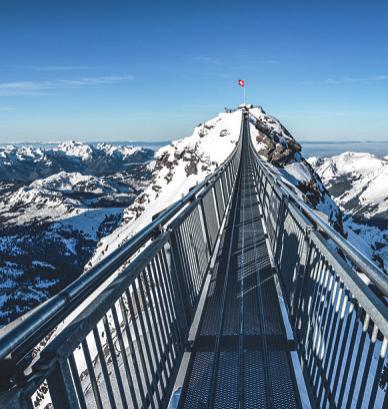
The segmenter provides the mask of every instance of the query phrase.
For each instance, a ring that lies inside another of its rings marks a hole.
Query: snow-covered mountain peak
[[[198,125],[194,130],[191,136],[177,140],[157,151],[151,185],[124,211],[123,224],[109,236],[103,238],[95,255],[87,267],[96,263],[120,245],[152,220],[152,216],[167,207],[188,192],[191,187],[202,180],[224,162],[236,145],[240,134],[242,112],[249,109],[251,122],[251,134],[252,140],[260,155],[271,164],[274,171],[286,179],[295,186],[296,190],[318,211],[325,214],[328,219],[338,230],[342,232],[342,215],[338,207],[330,197],[319,178],[312,168],[301,155],[301,147],[283,125],[275,118],[269,115],[260,107],[246,105],[234,110],[228,110],[205,122]]]
[[[12,166],[16,161],[25,162],[37,162],[43,160],[45,157],[45,152],[40,148],[34,148],[30,146],[22,146],[8,145],[0,148],[0,168],[3,166]]]
[[[121,145],[116,145],[105,143],[100,143],[96,145],[96,150],[102,152],[107,156],[120,158],[125,160],[126,159],[138,152],[141,152],[142,148],[138,147]]]
[[[344,152],[340,154],[329,158],[324,158],[312,157],[308,159],[310,164],[315,167],[324,165],[325,169],[332,170],[336,173],[339,171],[342,173],[367,173],[379,171],[386,165],[387,159],[381,159],[374,155],[369,153],[351,152]]]
[[[72,172],[79,172],[83,174],[99,176],[124,171],[133,165],[139,163],[152,160],[154,155],[153,150],[123,145],[117,145],[101,143],[96,145],[79,142],[71,141],[62,143],[54,147],[10,146],[0,147],[0,180],[13,182],[17,181],[22,182],[30,182],[39,178],[44,178],[61,171]]]
[[[274,117],[268,114],[260,107],[255,107],[250,110],[251,117],[255,119],[255,127],[257,131],[255,136],[256,144],[259,153],[272,163],[280,166],[291,160],[299,160],[300,158],[298,154],[301,150],[301,145],[297,143],[288,130]]]
[[[95,255],[88,266],[91,266],[119,246],[152,220],[152,216],[165,208],[188,192],[190,188],[201,181],[209,174],[215,170],[217,166],[224,162],[231,153],[238,142],[240,131],[242,115],[242,110],[237,110],[229,113],[224,112],[194,128],[192,135],[172,142],[168,145],[158,150],[155,155],[155,165],[153,169],[152,182],[144,192],[138,196],[134,203],[125,210],[122,225],[115,230],[111,235],[102,239]]]
[[[157,161],[169,161],[172,166],[176,165],[181,158],[184,161],[192,161],[197,155],[197,159],[207,166],[214,168],[223,162],[233,149],[238,140],[239,132],[234,133],[240,127],[241,121],[241,111],[239,110],[232,113],[221,113],[216,117],[198,125],[191,136],[174,141],[169,145],[161,148],[156,152],[155,157]]]
[[[72,156],[77,157],[84,161],[89,160],[92,158],[93,152],[93,148],[89,145],[85,144],[81,142],[72,141],[68,141],[62,143],[55,148],[53,149],[56,151],[65,153],[68,156]]]
[[[117,158],[125,160],[136,153],[142,151],[142,148],[130,146],[109,144],[110,143],[100,143],[93,145],[75,141],[68,141],[62,143],[55,148],[54,149],[56,152],[65,154],[73,157],[78,158],[83,161],[91,161],[94,157],[103,155]]]
[[[65,172],[63,171],[43,179],[39,179],[33,182],[29,186],[30,189],[43,189],[51,191],[59,191],[65,193],[82,192],[86,193],[90,192],[97,193],[107,193],[108,191],[112,191],[112,187],[106,180],[90,175],[83,175],[78,172]]]

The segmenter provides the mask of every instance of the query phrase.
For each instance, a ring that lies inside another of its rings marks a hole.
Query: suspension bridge
[[[248,109],[242,108],[243,113],[239,141],[227,161],[180,200],[154,217],[153,221],[125,244],[66,288],[0,333],[0,407],[9,408],[198,408],[388,408],[388,368],[387,351],[388,329],[388,278],[382,271],[360,253],[310,208],[291,187],[275,175],[253,148],[249,131],[250,115]]]

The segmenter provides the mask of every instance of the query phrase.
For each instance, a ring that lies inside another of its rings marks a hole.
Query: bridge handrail
[[[323,219],[293,191],[295,187],[272,172],[267,163],[263,160],[255,149],[251,140],[250,141],[252,150],[256,157],[260,167],[267,175],[274,186],[278,186],[291,201],[296,204],[313,224],[319,227],[337,246],[354,264],[358,266],[363,273],[377,286],[384,296],[388,296],[388,275],[383,271],[374,263],[356,248],[353,244],[348,241],[327,222]]]
[[[206,177],[203,181],[193,187],[185,196],[157,215],[155,219],[137,233],[124,244],[102,260],[96,265],[48,300],[28,313],[25,319],[21,319],[19,325],[12,325],[7,332],[7,327],[3,328],[0,337],[0,364],[11,357],[11,362],[19,362],[26,358],[41,341],[68,316],[81,305],[84,300],[93,293],[116,271],[133,257],[142,247],[159,233],[162,226],[166,225],[176,217],[178,213],[188,205],[202,192],[209,187],[214,186],[233,161],[241,143],[241,134],[233,150],[226,160],[211,174]]]
[[[296,187],[282,179],[257,152],[249,135],[251,157],[261,210],[272,255],[273,265],[276,270],[292,330],[296,341],[296,347],[302,366],[307,388],[315,407],[331,407],[335,408],[350,407],[387,407],[386,381],[388,337],[388,312],[387,293],[388,277],[309,207],[297,193]],[[366,282],[364,276],[368,278],[372,285]]]

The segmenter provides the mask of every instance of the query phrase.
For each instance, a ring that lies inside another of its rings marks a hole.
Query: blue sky
[[[234,106],[241,102],[242,94],[236,83],[238,77],[246,80],[248,101],[263,106],[266,111],[278,117],[299,140],[388,140],[388,1],[292,1],[240,2],[220,1],[135,1],[20,1],[0,0],[0,142],[78,140],[162,140],[189,135],[196,124],[220,111],[226,106]]]

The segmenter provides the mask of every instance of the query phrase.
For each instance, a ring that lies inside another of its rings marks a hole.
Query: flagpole
[[[244,92],[244,107],[246,104],[246,83],[244,80],[244,88],[243,86]]]
[[[243,79],[239,79],[238,81],[238,85],[243,88],[243,96],[244,100],[243,102],[245,106],[246,103],[246,96],[245,85],[245,81]]]

